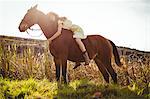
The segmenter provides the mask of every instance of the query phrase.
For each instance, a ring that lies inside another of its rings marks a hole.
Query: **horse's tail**
[[[110,40],[109,41],[111,44],[113,48],[113,52],[115,59],[116,64],[120,67],[122,66],[121,61],[120,63],[120,58],[118,52],[118,51],[115,44]]]

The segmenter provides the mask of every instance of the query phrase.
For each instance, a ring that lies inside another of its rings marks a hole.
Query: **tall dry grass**
[[[36,40],[28,40],[5,37],[5,38],[0,39],[0,64],[1,74],[5,77],[7,77],[15,79],[24,79],[33,77],[34,78],[40,79],[47,78],[51,81],[55,81],[55,65],[53,61],[53,57],[51,55],[48,50],[48,42],[44,41]],[[118,80],[119,84],[124,85],[128,85],[134,82],[139,83],[145,84],[149,84],[150,77],[149,72],[150,74],[150,59],[146,59],[144,63],[140,58],[138,61],[130,60],[130,62],[127,56],[121,56],[121,60],[123,64],[122,68],[117,67],[115,63],[114,64],[114,60],[112,64],[113,66],[118,75]],[[105,82],[94,61],[92,61],[90,66],[81,66],[74,70],[73,71],[74,63],[69,61],[68,62],[68,78],[70,81],[83,79],[87,79],[92,81],[96,83],[105,83]]]
[[[46,78],[44,77],[50,78],[50,70],[51,62],[50,64],[52,58],[48,50],[48,42],[44,41],[34,40],[30,41],[22,39],[7,38],[3,38],[1,39],[0,40],[0,65],[1,75],[5,77],[8,77],[14,79],[24,79],[32,77],[35,78],[39,79]]]

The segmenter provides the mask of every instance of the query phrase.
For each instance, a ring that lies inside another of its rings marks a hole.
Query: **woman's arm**
[[[64,25],[60,24],[58,26],[58,30],[57,31],[52,37],[48,39],[50,42],[56,38],[60,35],[61,35],[61,33],[63,26]]]

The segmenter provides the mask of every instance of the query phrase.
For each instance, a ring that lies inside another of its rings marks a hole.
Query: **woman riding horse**
[[[114,43],[111,41],[99,35],[89,35],[91,36],[87,36],[87,38],[82,40],[83,44],[84,44],[87,51],[89,55],[89,58],[94,60],[103,76],[106,82],[109,83],[109,74],[110,74],[114,82],[117,83],[117,75],[113,68],[112,69],[111,61],[112,55],[114,55],[115,61],[118,66],[121,66],[121,64],[117,49]],[[67,74],[67,60],[69,60],[75,62],[82,62],[84,61],[84,57],[82,56],[82,52],[78,46],[78,45],[73,37],[73,33],[71,30],[65,29],[62,28],[61,32],[63,33],[59,36],[50,44],[49,49],[51,53],[54,57],[54,59],[56,70],[56,76],[57,82],[60,78],[60,67],[62,67],[62,75],[64,79],[65,84],[67,81],[66,72]],[[19,27],[20,32],[24,32],[28,29],[35,24],[38,24],[41,28],[43,32],[47,39],[51,38],[58,30],[58,20],[60,19],[58,15],[54,13],[50,13],[47,15],[40,11],[36,9],[37,7],[37,5],[32,8],[28,10],[20,24]]]
[[[89,65],[90,61],[88,54],[84,45],[82,41],[80,40],[83,39],[84,39],[88,36],[85,36],[83,30],[80,26],[73,24],[72,23],[72,22],[65,17],[60,17],[60,19],[58,21],[58,30],[57,31],[52,37],[47,40],[49,40],[49,44],[50,43],[56,38],[61,35],[62,31],[62,28],[70,30],[74,33],[73,38],[75,38],[75,40],[79,46],[79,47],[81,50],[83,54],[83,56],[85,60],[85,65]],[[77,62],[74,68],[77,68],[80,64],[81,63]]]

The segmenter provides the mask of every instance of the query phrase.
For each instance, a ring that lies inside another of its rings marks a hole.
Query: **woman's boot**
[[[84,53],[83,51],[83,56],[85,60],[85,65],[89,65],[90,61],[90,59],[86,50]]]

